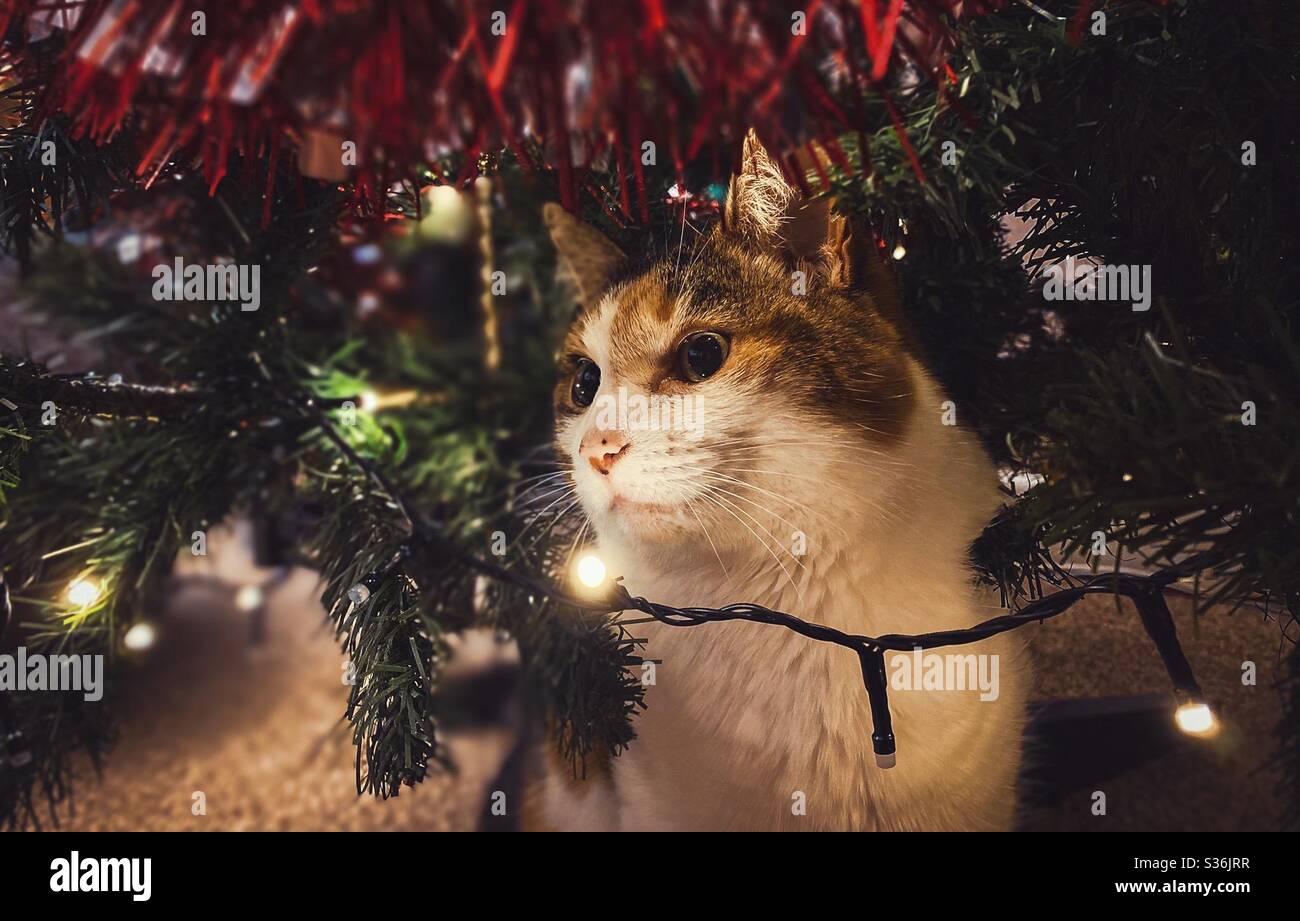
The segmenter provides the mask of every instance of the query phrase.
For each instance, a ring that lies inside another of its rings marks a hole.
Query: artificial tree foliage
[[[501,72],[525,81],[544,56],[470,58],[451,80],[474,87],[456,101],[482,129],[457,135],[437,159],[406,157],[416,131],[388,101],[375,99],[374,148],[404,153],[364,164],[351,184],[303,175],[286,151],[313,138],[285,98],[315,95],[291,80],[226,150],[211,134],[178,132],[198,101],[104,83],[139,114],[106,132],[65,80],[70,38],[9,25],[13,63],[0,132],[1,241],[20,265],[27,307],[93,339],[103,359],[94,376],[48,368],[11,352],[0,363],[0,568],[15,610],[5,643],[113,656],[113,681],[131,680],[119,648],[125,629],[158,609],[172,560],[203,530],[244,509],[290,523],[286,556],[321,572],[323,606],[358,677],[349,694],[359,790],[389,797],[445,760],[431,706],[453,631],[484,624],[518,639],[533,701],[574,763],[632,744],[642,696],[637,645],[614,615],[591,616],[510,580],[486,578],[436,542],[484,557],[498,532],[510,536],[502,567],[558,580],[589,534],[574,507],[553,498],[563,475],[547,449],[554,351],[573,308],[539,218],[543,202],[563,199],[630,251],[690,247],[708,229],[747,122],[785,155],[813,141],[817,157],[785,160],[793,178],[871,231],[897,271],[906,320],[959,412],[1007,472],[1035,474],[1033,489],[1013,498],[972,549],[977,571],[1017,608],[1072,580],[1060,561],[1106,537],[1100,568],[1136,560],[1157,579],[1177,564],[1204,609],[1215,603],[1265,613],[1293,643],[1300,582],[1300,356],[1295,340],[1300,204],[1300,14],[1288,4],[1042,2],[913,22],[884,70],[853,4],[827,4],[767,97],[748,70],[689,81],[696,57],[634,75],[645,124],[674,155],[640,163],[625,111],[600,111],[613,141],[601,148],[524,133],[501,97]],[[490,181],[491,229],[480,242],[508,284],[491,302],[502,336],[500,364],[485,363],[477,292],[365,314],[357,310],[357,250],[374,244],[419,278],[429,186],[472,184]],[[0,723],[33,757],[24,769],[0,770],[0,817],[37,822],[68,795],[77,754],[104,757],[112,737],[108,710],[70,694],[6,694]],[[120,258],[122,236],[153,234],[192,263],[221,258],[262,267],[262,307],[152,300],[147,271]],[[1045,271],[1065,257],[1150,267],[1155,298],[1146,312],[1121,302],[1044,300]],[[647,43],[669,33],[733,54],[706,12],[668,3],[640,34]],[[761,21],[764,47],[784,49],[790,11],[726,4]],[[89,609],[70,610],[62,593],[70,580],[88,575],[103,589]],[[162,169],[137,169],[133,158],[165,134],[177,143]],[[378,413],[357,404],[372,386],[415,395]],[[1279,729],[1292,783],[1300,774],[1294,722]],[[571,42],[600,41],[597,22],[576,12]],[[336,22],[302,41],[339,42]],[[838,79],[820,78],[829,54],[839,54]],[[55,142],[55,166],[39,167],[44,141]],[[537,81],[571,105],[547,71]],[[437,540],[411,549],[416,529]]]

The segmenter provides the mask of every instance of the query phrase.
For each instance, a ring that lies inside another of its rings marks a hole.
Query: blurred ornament
[[[422,238],[431,242],[458,246],[469,237],[474,225],[474,214],[461,192],[449,185],[437,185],[424,189],[424,194],[427,214],[419,222],[417,230]]]
[[[68,4],[52,4],[44,8],[35,9],[27,16],[27,35],[34,41],[39,41],[49,37],[56,30],[70,30],[75,27],[83,11],[83,6]]]
[[[361,317],[365,317],[378,311],[380,307],[380,301],[377,295],[372,291],[364,291],[359,294],[357,300],[357,314]]]
[[[257,585],[249,584],[241,587],[235,595],[235,604],[238,609],[245,612],[252,612],[263,606],[265,599],[262,588]]]
[[[348,590],[347,595],[350,602],[354,604],[361,604],[367,601],[373,593],[373,589],[375,585],[367,584],[372,581],[370,577],[354,585]]]
[[[126,648],[133,651],[143,651],[152,647],[156,643],[157,634],[153,625],[145,621],[141,621],[130,628],[123,637],[123,643]]]
[[[341,133],[333,130],[321,128],[306,128],[303,133],[298,152],[298,167],[303,175],[329,182],[342,182],[348,178],[348,169],[343,160],[345,139]]]
[[[692,192],[684,184],[674,183],[665,194],[663,203],[673,207],[679,207],[684,210],[686,219],[692,221],[707,221],[719,216],[726,193],[725,188],[719,183],[708,184],[702,192]]]
[[[269,29],[261,34],[253,51],[241,60],[241,65],[234,83],[228,90],[228,99],[238,105],[249,105],[256,101],[275,71],[280,59],[288,47],[288,40],[298,22],[300,13],[295,4],[285,4],[279,12],[278,18],[271,21]]]

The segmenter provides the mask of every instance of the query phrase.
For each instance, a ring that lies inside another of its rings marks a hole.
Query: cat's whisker
[[[818,484],[818,488],[828,487],[839,491],[855,498],[861,495],[860,491],[852,489],[834,482],[827,481],[825,477],[794,473],[786,470],[767,468],[739,467],[723,460],[716,468],[706,468],[721,473],[731,472],[738,473],[750,473],[765,476],[772,476],[799,480]]]
[[[545,489],[554,484],[555,480],[560,479],[569,475],[567,471],[550,474],[538,479],[517,494],[516,499],[522,500],[541,489]]]
[[[796,592],[797,596],[802,597],[802,590],[793,578],[779,557],[755,531],[731,508],[724,504],[722,497],[715,495],[710,491],[706,490],[700,494],[734,517],[772,557],[791,586]]]
[[[564,520],[571,511],[581,503],[581,497],[576,498],[563,509],[555,515],[553,519],[532,541],[525,550],[530,550],[534,547],[552,531],[558,523]]]
[[[841,535],[848,535],[843,527],[832,519],[810,507],[787,496],[783,496],[738,478],[727,475],[716,470],[704,468],[686,467],[682,468],[697,471],[703,476],[720,480],[731,485],[750,489],[789,505],[795,510],[812,516],[826,523]],[[765,512],[772,515],[783,523],[797,530],[801,529],[774,511],[741,496],[735,496],[753,504]]]
[[[766,438],[762,436],[745,436],[739,438],[703,443],[692,447],[711,449],[736,445],[742,445],[754,448],[790,446],[829,446],[859,453],[868,453],[889,456],[886,452],[867,444],[839,439],[802,436],[795,438]]]
[[[873,446],[857,441],[846,441],[837,439],[801,437],[789,439],[751,439],[728,442],[710,443],[701,447],[741,445],[737,450],[758,448],[803,446],[824,447],[857,454],[866,454],[887,457],[892,456],[887,452]]]
[[[521,502],[521,510],[527,512],[532,508],[544,502],[550,497],[574,489],[573,484],[565,482],[558,485],[552,484],[547,487],[545,491],[534,495],[530,497],[525,501]],[[539,514],[544,513],[544,509]]]
[[[685,230],[687,222],[686,211],[688,210],[684,202],[682,208],[682,216],[677,255],[674,272],[675,276],[680,270],[682,250],[684,244]]]
[[[685,274],[680,282],[685,292],[689,287],[691,269],[700,261],[703,254],[712,247],[717,238],[716,234],[711,233],[707,234],[697,230],[697,234],[702,238],[696,245],[691,259],[688,263]]]
[[[748,470],[753,473],[791,477],[816,482],[823,486],[830,486],[865,503],[874,510],[891,519],[899,519],[899,509],[881,504],[869,496],[834,483],[827,482],[822,478],[804,476],[786,471],[729,467],[741,472]],[[817,511],[806,505],[796,502],[789,497],[780,495],[738,478],[732,477],[733,482],[765,493],[812,515],[818,515]],[[702,470],[718,475],[725,475],[724,469],[729,466],[724,463],[721,468],[699,468],[683,465],[683,469]],[[843,534],[846,533],[840,525],[832,525]]]
[[[770,509],[755,501],[713,484],[708,484],[707,488],[711,488],[718,493],[731,497],[735,500],[745,502],[767,515],[771,516],[795,531],[800,531],[800,528]],[[780,540],[753,515],[747,512],[747,516],[757,525],[779,546],[785,547]],[[792,551],[788,551],[795,562],[802,569],[806,569],[801,561],[794,555]]]
[[[572,471],[572,465],[566,465],[563,469],[559,469],[522,478],[516,481],[516,485],[521,485],[558,476],[564,475]]]
[[[761,468],[737,467],[725,463],[716,469],[720,472],[749,473],[764,476],[773,476],[794,479],[818,484],[819,488],[828,487],[839,491],[855,498],[859,496],[858,492],[841,485],[831,482],[827,482],[825,478],[792,473],[788,471]]]
[[[858,458],[843,458],[832,455],[820,457],[821,463],[857,466],[872,470],[878,470],[884,467],[909,467],[914,466],[908,462],[882,454],[870,460]],[[721,453],[728,457],[743,456],[765,451],[773,447],[806,447],[815,448],[827,446],[809,442],[810,443],[774,443],[766,445],[757,445],[751,448],[734,448]]]
[[[697,484],[707,493],[720,500],[726,502],[728,506],[734,509],[756,525],[778,547],[785,553],[791,556],[794,561],[801,569],[805,567],[783,543],[752,513],[736,504],[732,499],[738,499],[753,505],[761,511],[779,518],[774,513],[762,506],[727,490],[712,484]]]
[[[748,472],[758,474],[793,478],[818,484],[819,488],[824,488],[828,487],[839,491],[850,497],[855,501],[864,502],[875,511],[892,519],[898,520],[899,509],[881,504],[869,496],[828,481],[823,478],[795,474],[785,471],[748,468],[732,468],[738,472]],[[847,531],[841,527],[836,528],[842,534],[847,535]],[[811,513],[816,514],[812,509],[805,509]]]
[[[688,508],[699,524],[702,532],[709,543],[722,571],[725,578],[729,577],[729,573],[725,564],[707,528],[699,514],[692,500],[687,497],[686,502]]]
[[[505,501],[517,504],[532,488],[532,484],[540,481],[544,478],[563,475],[571,470],[572,465],[564,464],[564,469],[551,471],[523,478],[505,484],[491,494],[491,498],[494,503]],[[548,463],[547,467],[556,467],[555,463]]]
[[[570,572],[574,556],[588,529],[590,520],[584,515],[580,528],[577,531],[568,551],[562,572],[557,574],[561,579]]]
[[[543,509],[530,517],[525,526],[516,537],[513,543],[517,546],[528,532],[540,521],[544,519],[549,510],[576,492],[576,488],[570,483],[556,490],[562,494]]]

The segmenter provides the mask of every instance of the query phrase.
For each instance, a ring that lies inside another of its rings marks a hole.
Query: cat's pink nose
[[[626,453],[630,445],[630,439],[621,431],[593,429],[584,436],[580,445],[579,454],[587,459],[592,468],[601,475],[608,476],[615,462]]]

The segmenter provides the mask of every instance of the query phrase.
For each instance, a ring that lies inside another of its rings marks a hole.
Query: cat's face
[[[555,396],[558,448],[571,469],[576,494],[602,542],[670,563],[684,556],[724,565],[754,553],[793,565],[801,535],[821,534],[850,522],[843,509],[869,507],[914,406],[905,354],[896,330],[874,307],[860,271],[850,266],[852,243],[821,207],[806,208],[786,185],[773,186],[771,163],[752,140],[746,147],[746,168],[733,184],[727,226],[611,285],[607,277],[618,270],[622,255],[592,230],[560,212],[547,211],[557,242],[589,301],[572,326],[561,353]],[[790,229],[798,220],[813,226],[812,240],[794,240]],[[804,217],[778,225],[770,217],[804,207]],[[781,201],[752,199],[762,193]]]

